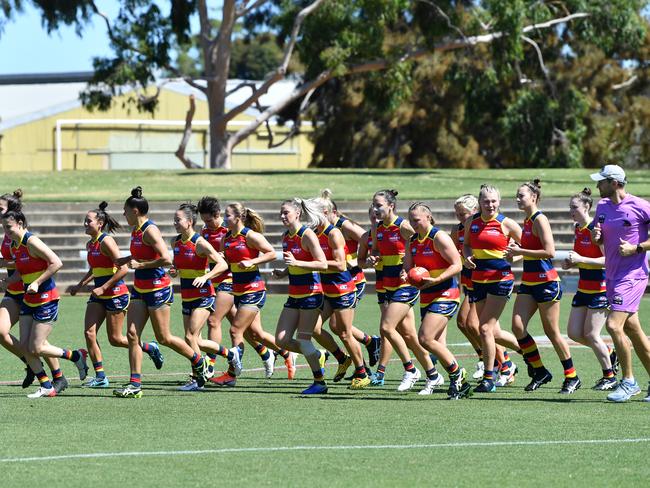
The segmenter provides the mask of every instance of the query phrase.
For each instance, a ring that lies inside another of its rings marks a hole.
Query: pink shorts
[[[626,279],[618,281],[610,280],[606,280],[606,293],[610,306],[610,310],[632,313],[638,312],[641,300],[648,284],[648,277],[641,279]]]

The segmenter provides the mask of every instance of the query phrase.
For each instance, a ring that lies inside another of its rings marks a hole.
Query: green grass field
[[[488,182],[500,187],[503,196],[514,196],[518,185],[535,177],[542,178],[544,196],[568,196],[587,186],[596,187],[588,176],[594,169],[541,169],[473,170],[467,169],[397,170],[333,169],[329,170],[225,172],[211,171],[80,171],[17,173],[2,173],[5,192],[20,187],[25,190],[25,201],[123,201],[133,186],[141,185],[147,198],[152,201],[197,199],[205,194],[216,195],[227,200],[244,199],[257,199],[280,200],[288,197],[317,195],[320,190],[327,187],[333,190],[335,200],[369,200],[377,189],[394,188],[399,190],[401,199],[455,198],[464,193],[477,193],[481,184]],[[629,170],[628,175],[628,192],[639,195],[650,195],[650,173],[643,170]]]
[[[9,353],[0,353],[0,406],[3,442],[0,448],[1,486],[200,486],[234,484],[238,486],[440,486],[468,486],[496,484],[506,486],[642,486],[650,474],[648,455],[650,451],[650,404],[640,402],[641,396],[626,404],[606,404],[603,394],[589,390],[601,372],[591,350],[574,347],[574,360],[585,386],[569,398],[557,394],[562,378],[560,363],[551,348],[543,347],[541,356],[556,378],[534,394],[522,391],[528,379],[523,372],[514,385],[492,394],[456,402],[446,402],[445,387],[431,397],[419,397],[415,391],[404,394],[395,392],[403,368],[395,358],[389,365],[385,388],[351,392],[342,384],[330,384],[330,394],[317,398],[302,398],[297,394],[310,383],[308,369],[299,369],[298,379],[289,383],[282,368],[267,382],[259,370],[245,372],[234,389],[209,388],[206,392],[184,393],[176,390],[188,371],[187,361],[165,348],[166,364],[159,373],[145,357],[144,396],[138,400],[113,399],[110,390],[82,390],[73,364],[65,362],[62,367],[72,386],[56,399],[28,400],[20,385],[7,383],[22,379],[22,367]],[[85,298],[64,298],[51,342],[60,346],[82,347]],[[102,330],[106,371],[116,384],[125,381],[129,370],[126,350],[110,348]],[[373,296],[366,297],[359,307],[356,324],[370,332],[377,332],[378,313]],[[284,298],[272,295],[263,311],[265,329],[273,331]],[[451,347],[467,370],[473,370],[475,359],[469,346],[457,345]],[[244,367],[261,368],[261,363],[251,348],[247,348]],[[447,340],[451,345],[465,342],[452,322]],[[173,327],[178,334],[182,330],[179,303],[173,307]],[[637,361],[637,376],[644,390],[648,378]],[[644,299],[641,315],[647,321],[650,316],[650,299]],[[567,320],[570,298],[563,299],[562,321]],[[542,334],[537,319],[531,326],[532,334]],[[330,363],[327,373],[330,378],[336,368]],[[503,315],[507,324],[511,305]]]

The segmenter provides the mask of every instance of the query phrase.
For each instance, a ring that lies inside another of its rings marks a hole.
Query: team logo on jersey
[[[623,305],[623,297],[620,295],[615,295],[612,300],[613,304],[618,305]]]
[[[383,238],[383,232],[378,232],[376,238],[378,240],[382,240]]]
[[[605,214],[599,214],[598,217],[598,221],[601,225],[602,224],[605,222],[606,218]]]
[[[180,248],[178,247],[174,247],[174,253],[178,253],[180,252]]]

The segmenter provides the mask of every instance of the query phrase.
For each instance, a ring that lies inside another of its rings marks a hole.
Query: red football
[[[430,276],[428,271],[422,267],[414,267],[409,270],[408,275],[408,282],[416,287],[422,283],[423,278]]]

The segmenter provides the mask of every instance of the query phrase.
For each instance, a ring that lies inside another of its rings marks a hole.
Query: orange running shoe
[[[297,354],[293,352],[289,352],[289,357],[284,360],[285,364],[287,368],[288,379],[292,381],[295,377],[296,369],[296,358]]]
[[[222,387],[234,387],[236,384],[236,377],[227,372],[218,377],[213,377],[208,380],[217,386]]]

